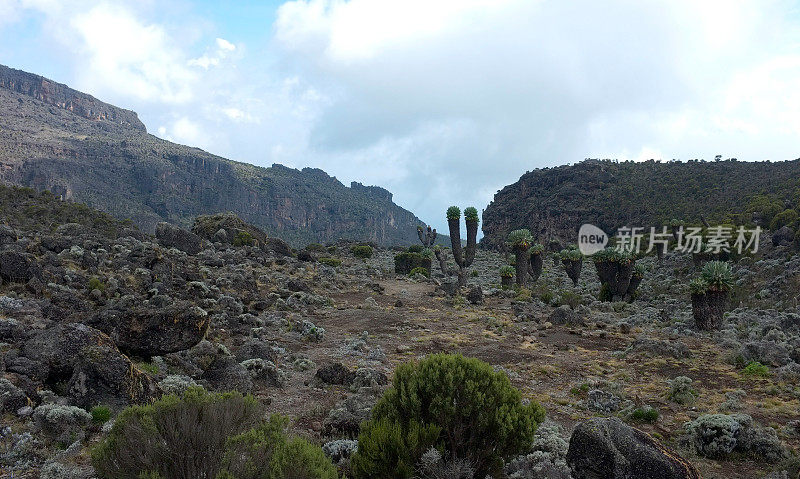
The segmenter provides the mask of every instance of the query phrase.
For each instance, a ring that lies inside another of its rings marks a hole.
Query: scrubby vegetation
[[[264,422],[264,409],[255,398],[237,393],[210,393],[195,387],[186,391],[182,397],[166,396],[150,405],[126,408],[117,418],[108,436],[92,452],[92,462],[99,477],[108,479],[168,478],[188,479],[204,477],[226,479],[306,477],[332,479],[337,477],[336,469],[318,448],[300,439],[290,439],[285,435],[286,420],[275,416]]]
[[[359,438],[359,450],[353,458],[353,471],[356,478],[389,477],[412,477],[418,467],[423,453],[431,448],[439,450],[447,460],[465,460],[474,470],[475,478],[501,471],[503,458],[510,458],[529,447],[537,427],[543,419],[544,411],[537,403],[523,405],[520,393],[511,386],[505,373],[494,372],[488,364],[458,355],[435,354],[417,363],[407,363],[397,367],[391,387],[376,404],[370,422],[365,425]]]

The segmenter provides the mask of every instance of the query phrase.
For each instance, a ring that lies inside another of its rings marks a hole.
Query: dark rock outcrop
[[[165,222],[160,222],[156,227],[155,235],[159,242],[166,247],[174,247],[189,254],[195,255],[203,250],[203,240],[197,235],[191,232]]]
[[[315,376],[327,384],[344,385],[348,385],[352,383],[355,378],[355,373],[346,368],[343,364],[337,362],[326,365],[318,369]]]
[[[772,236],[772,242],[774,246],[786,246],[791,245],[794,238],[794,231],[788,226],[783,226],[775,232]]]
[[[123,310],[107,310],[100,313],[92,322],[97,327],[107,333],[123,352],[148,357],[186,350],[197,344],[204,338],[210,323],[210,318],[204,310],[187,301],[179,301],[162,308],[155,308],[148,306],[137,306]]]
[[[104,404],[116,407],[122,407],[129,404],[144,403],[160,396],[160,389],[154,380],[134,366],[128,358],[122,354],[111,344],[85,346],[75,358],[73,373],[67,385],[68,393],[73,403],[87,409],[99,404]]]
[[[593,418],[577,425],[570,440],[566,460],[575,479],[700,479],[699,473],[692,465],[673,451],[667,448],[642,431],[628,426],[617,418]]]
[[[31,254],[14,251],[3,251],[0,255],[0,279],[5,282],[19,282],[24,283],[38,275],[38,268],[35,257]]]

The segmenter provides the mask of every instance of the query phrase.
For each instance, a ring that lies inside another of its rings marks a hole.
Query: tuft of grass
[[[92,408],[90,412],[91,414],[93,423],[98,424],[103,424],[107,422],[111,417],[111,410],[108,406],[98,405]]]
[[[646,406],[644,407],[638,408],[633,411],[630,416],[633,421],[640,422],[652,423],[656,422],[659,416],[658,410],[652,407]]]

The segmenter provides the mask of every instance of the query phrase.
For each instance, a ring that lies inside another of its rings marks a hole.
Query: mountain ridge
[[[369,241],[384,245],[416,243],[416,226],[425,224],[412,213],[392,203],[392,194],[383,188],[354,182],[348,187],[318,168],[295,169],[276,164],[267,168],[229,160],[196,148],[172,143],[149,134],[135,112],[113,106],[64,85],[34,74],[0,65],[0,181],[41,190],[47,189],[63,198],[81,201],[121,218],[130,218],[145,231],[152,232],[160,220],[188,227],[196,215],[226,211],[232,211],[253,224],[296,245],[312,242],[325,242],[342,238]]]
[[[555,241],[563,245],[577,242],[577,229],[584,223],[594,224],[610,234],[622,226],[648,227],[665,225],[673,219],[698,224],[705,220],[715,222],[758,223],[752,203],[761,194],[779,203],[794,204],[794,195],[800,194],[800,159],[777,162],[746,162],[733,159],[714,161],[661,162],[652,160],[641,162],[589,159],[575,164],[533,170],[522,175],[518,181],[499,190],[483,213],[484,247],[501,247],[510,231],[521,228],[529,228],[538,242]]]

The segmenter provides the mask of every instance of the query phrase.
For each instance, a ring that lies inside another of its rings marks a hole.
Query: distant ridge
[[[722,161],[622,162],[591,159],[572,165],[532,170],[522,175],[518,181],[505,187],[495,195],[483,214],[483,246],[500,247],[509,231],[520,228],[529,228],[541,243],[554,240],[562,244],[576,243],[578,229],[582,223],[593,223],[612,235],[621,226],[649,227],[663,225],[674,219],[700,224],[701,216],[710,221],[740,221],[749,222],[754,219],[742,216],[755,195],[767,195],[780,202],[792,202],[800,190],[800,160],[777,162],[745,162],[732,159]]]
[[[169,142],[148,134],[135,112],[115,107],[49,79],[0,65],[0,181],[50,191],[66,199],[74,199],[122,218],[130,218],[144,230],[152,232],[160,220],[189,227],[196,215],[232,211],[247,221],[295,245],[346,238],[386,245],[417,243],[416,226],[424,224],[410,212],[393,203],[391,193],[382,188],[353,182],[349,188],[320,169],[306,168],[299,170],[277,165],[267,168],[231,161],[198,149]]]

